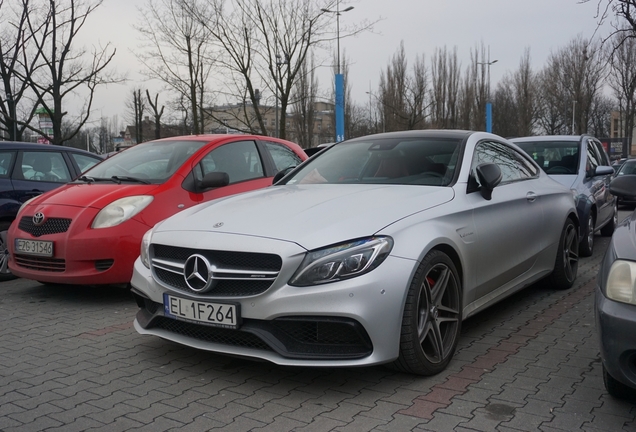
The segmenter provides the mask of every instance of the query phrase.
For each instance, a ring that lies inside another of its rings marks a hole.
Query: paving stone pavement
[[[610,397],[604,389],[594,321],[593,300],[596,274],[608,240],[597,236],[596,255],[581,260],[577,282],[571,290],[555,292],[538,283],[464,322],[457,352],[447,371],[432,377],[421,377],[398,373],[383,367],[336,369],[294,368],[213,355],[156,338],[137,335],[131,324],[138,307],[126,290],[84,287],[48,286],[22,279],[0,283],[0,431],[296,431],[547,431],[636,431],[636,405]]]

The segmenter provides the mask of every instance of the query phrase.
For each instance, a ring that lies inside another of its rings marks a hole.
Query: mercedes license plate
[[[164,293],[164,312],[166,316],[174,319],[199,323],[215,326],[229,328],[238,328],[240,322],[239,315],[239,308],[237,304],[217,303],[183,298]]]
[[[21,239],[17,238],[15,241],[15,249],[16,253],[20,253],[24,254],[52,257],[53,255],[53,241],[45,241],[37,240]]]

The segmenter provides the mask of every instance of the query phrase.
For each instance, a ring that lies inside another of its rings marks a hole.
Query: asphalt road
[[[538,283],[464,322],[458,350],[447,371],[433,377],[421,377],[398,373],[383,367],[340,369],[294,368],[219,356],[173,344],[158,338],[139,336],[131,326],[137,308],[129,292],[117,289],[44,285],[21,279],[0,284],[0,431],[122,431],[137,430],[160,431],[434,431],[605,431],[636,430],[636,406],[631,402],[611,398],[604,389],[594,321],[593,301],[596,274],[609,239],[597,236],[594,256],[581,259],[577,281],[571,290],[555,292]]]

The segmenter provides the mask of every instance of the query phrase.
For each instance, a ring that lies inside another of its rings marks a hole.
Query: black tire
[[[615,229],[618,224],[618,207],[617,200],[615,200],[615,201],[612,218],[611,219],[600,231],[602,236],[609,237],[613,235]]]
[[[403,314],[400,342],[399,358],[389,366],[403,372],[429,376],[438,373],[445,369],[454,354],[458,342],[461,326],[462,302],[461,282],[453,261],[443,252],[434,250],[428,253],[419,266],[409,288]]]
[[[606,389],[610,395],[616,398],[623,399],[628,399],[632,400],[636,399],[636,390],[618,381],[611,376],[607,371],[603,364],[603,378],[604,384]]]
[[[9,253],[7,243],[7,232],[10,226],[11,222],[0,222],[0,282],[12,280],[18,278],[10,272],[8,267]]]
[[[561,234],[553,271],[549,277],[549,284],[555,289],[561,290],[568,289],[572,286],[577,276],[579,256],[577,251],[579,250],[577,229],[572,220],[568,218],[563,229]]]
[[[583,257],[587,257],[592,255],[593,251],[594,243],[594,228],[595,224],[594,219],[592,214],[590,213],[586,221],[584,221],[584,230],[582,234],[582,238],[580,240],[579,250],[579,254]]]

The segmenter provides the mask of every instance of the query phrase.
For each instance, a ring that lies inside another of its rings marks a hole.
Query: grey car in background
[[[527,152],[550,177],[571,189],[576,201],[576,206],[581,223],[580,240],[580,256],[591,256],[593,252],[595,232],[599,232],[604,236],[611,236],[618,221],[618,200],[610,193],[609,185],[614,173],[607,154],[600,141],[589,135],[579,136],[536,136],[512,139],[511,141]]]
[[[159,223],[145,235],[131,282],[139,309],[134,324],[138,332],[216,353],[262,359],[283,365],[336,367],[388,364],[401,371],[425,375],[437,374],[447,366],[456,348],[463,320],[542,278],[555,289],[571,288],[578,270],[578,219],[571,190],[549,178],[527,154],[503,138],[483,132],[427,130],[381,134],[353,139],[330,146],[286,175],[272,187],[198,205]]]

